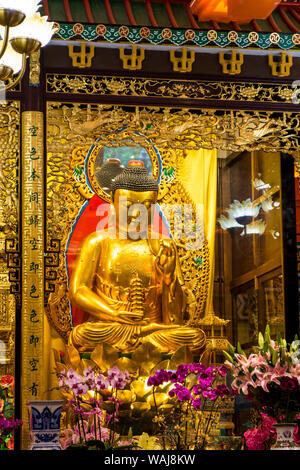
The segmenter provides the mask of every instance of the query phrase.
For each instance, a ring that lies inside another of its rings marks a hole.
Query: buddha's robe
[[[175,245],[171,239],[167,241],[174,249],[176,264],[172,278],[165,279],[158,267],[158,256],[161,240],[146,239],[134,240],[109,237],[106,232],[91,234],[83,243],[72,274],[69,292],[71,303],[89,314],[87,321],[75,327],[70,334],[69,343],[73,345],[80,351],[91,351],[100,343],[107,343],[124,352],[131,352],[144,342],[149,342],[155,346],[163,353],[173,352],[184,345],[196,352],[204,348],[206,341],[204,331],[183,325],[183,314],[185,307],[185,297],[182,288],[183,283]],[[130,312],[134,313],[132,317],[125,316]]]

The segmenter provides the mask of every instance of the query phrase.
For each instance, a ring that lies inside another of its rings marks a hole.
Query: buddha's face
[[[151,219],[152,207],[156,204],[157,196],[157,191],[152,191],[136,192],[136,191],[121,189],[117,189],[114,194],[114,199],[113,204],[115,208],[116,220],[116,226],[124,229],[130,234],[131,231],[137,232],[145,232],[151,223]],[[129,237],[133,239],[137,237]]]

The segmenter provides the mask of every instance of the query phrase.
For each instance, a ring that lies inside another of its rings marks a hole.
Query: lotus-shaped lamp
[[[5,52],[3,56],[0,60],[0,80],[5,81],[12,77],[13,75],[18,73],[22,68],[23,60],[22,56],[14,50],[10,44],[8,44]],[[3,42],[4,41],[0,41],[0,50]]]
[[[41,17],[40,13],[37,13],[30,18],[26,18],[20,25],[15,27],[10,30],[10,41],[13,47],[17,52],[22,53],[30,54],[36,51],[40,48],[48,44],[56,30],[55,30],[53,22],[47,22],[48,17],[46,16]]]
[[[264,191],[271,188],[271,185],[267,183],[265,183],[259,178],[255,178],[255,180],[253,182],[253,187],[258,191]]]
[[[249,224],[251,222],[252,218],[257,216],[260,210],[260,205],[254,205],[250,198],[241,202],[235,199],[227,211],[230,217],[235,218],[238,223],[244,226]]]
[[[239,224],[233,217],[229,216],[226,217],[223,213],[217,220],[223,230],[225,230],[236,227],[243,227],[243,225]]]
[[[268,212],[274,209],[273,202],[272,198],[270,197],[261,202],[261,205],[264,212]]]
[[[30,17],[34,15],[37,11],[39,9],[41,0],[0,0],[0,24],[3,26],[15,27],[24,21],[25,17]]]
[[[272,201],[274,200],[270,197],[261,202],[261,206],[264,212],[268,212],[274,209],[274,208],[278,208],[280,206],[280,202],[276,201]]]
[[[257,234],[262,235],[265,231],[266,227],[266,223],[263,221],[264,220],[258,219],[245,226],[245,227],[242,233],[241,232],[241,236],[253,234]]]

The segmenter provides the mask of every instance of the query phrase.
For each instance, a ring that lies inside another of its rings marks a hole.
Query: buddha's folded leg
[[[159,330],[145,337],[144,341],[150,342],[164,353],[168,353],[173,352],[183,346],[189,347],[192,352],[197,352],[204,349],[206,342],[206,336],[204,332],[200,329],[193,328],[187,327],[181,327],[179,328],[169,329],[165,329]]]
[[[130,352],[136,348],[143,341],[140,337],[140,328],[136,326],[118,324],[114,323],[114,324],[102,322],[87,322],[77,326],[71,331],[69,338],[69,344],[73,345],[81,352],[91,352],[99,343],[107,343],[122,351]]]

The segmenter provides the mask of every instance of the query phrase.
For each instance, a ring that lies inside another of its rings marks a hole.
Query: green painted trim
[[[55,23],[59,28],[56,38],[67,40],[78,38],[88,41],[106,41],[111,43],[123,41],[133,44],[144,43],[149,43],[155,45],[164,44],[168,44],[180,46],[187,44],[192,46],[209,47],[213,45],[220,47],[237,47],[241,48],[256,47],[261,49],[265,49],[277,47],[283,50],[289,50],[293,48],[298,48],[300,44],[300,33],[278,33],[274,32],[268,33],[225,31],[203,31],[190,29],[150,28],[145,26],[141,27],[135,27],[107,25],[101,24],[95,25],[78,23],[74,24],[66,23]]]

